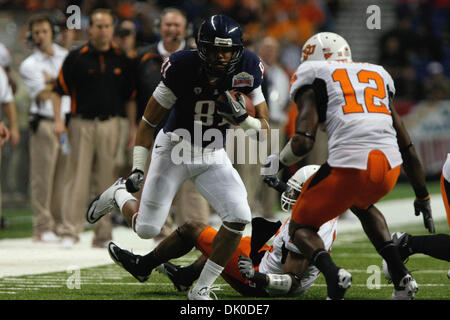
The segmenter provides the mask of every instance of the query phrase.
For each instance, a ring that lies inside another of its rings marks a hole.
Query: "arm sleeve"
[[[26,87],[31,99],[35,99],[38,94],[45,88],[45,78],[43,73],[39,71],[28,61],[24,61],[21,65],[19,70],[20,75],[23,80],[25,87]]]
[[[251,91],[248,95],[249,97],[252,101],[255,106],[265,101],[265,98],[263,94],[261,86],[258,86],[258,87]]]
[[[291,100],[295,101],[296,96],[300,89],[304,88],[303,87],[312,85],[316,77],[315,75],[315,71],[311,62],[303,62],[296,70],[293,75],[291,79],[291,85],[290,94]]]
[[[161,82],[174,93],[177,91],[176,79],[177,77],[177,62],[172,59],[172,57],[168,57],[170,58],[165,59],[161,67]]]
[[[161,81],[153,93],[153,96],[158,103],[163,107],[170,110],[175,103],[177,99],[177,98],[170,88],[169,88],[165,85],[163,81]]]
[[[384,77],[386,81],[386,88],[388,92],[389,96],[389,97],[393,98],[395,95],[396,91],[395,87],[394,82],[390,74],[383,68],[384,73]]]

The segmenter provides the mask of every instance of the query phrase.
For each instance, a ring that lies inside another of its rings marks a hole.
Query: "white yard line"
[[[0,240],[0,278],[15,276],[46,273],[51,272],[70,272],[75,268],[84,268],[113,263],[112,262],[106,249],[91,248],[91,243],[93,236],[93,232],[89,231],[81,234],[80,242],[70,249],[63,249],[60,244],[45,244],[33,242],[31,238],[21,239]],[[385,216],[391,231],[400,231],[394,227],[406,224],[423,224],[422,217],[415,217],[413,207],[413,199],[382,201],[377,206]],[[129,229],[124,227],[116,227],[113,231],[113,239],[119,245],[139,254],[145,254],[154,248],[154,241],[141,239]],[[361,231],[361,227],[357,218],[353,214],[348,214],[338,222],[338,237],[352,231]],[[440,195],[434,195],[431,204],[435,221],[446,218],[445,210]],[[277,218],[283,221],[287,218],[286,214],[280,212]],[[246,227],[245,235],[250,235],[250,228]],[[363,235],[353,234],[349,236],[359,237]],[[427,234],[425,227],[422,233]]]

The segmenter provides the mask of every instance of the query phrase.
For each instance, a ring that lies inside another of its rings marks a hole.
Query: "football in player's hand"
[[[249,116],[255,117],[256,113],[255,111],[255,107],[252,101],[248,96],[241,92],[235,90],[231,90],[229,91],[234,100],[236,101],[239,99],[235,96],[238,94],[242,95],[244,97],[246,105],[246,110]],[[227,103],[227,98],[225,94],[219,95],[218,102],[223,103]]]

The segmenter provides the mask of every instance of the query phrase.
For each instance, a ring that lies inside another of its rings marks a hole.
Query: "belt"
[[[53,121],[54,119],[53,117],[49,116],[42,115],[33,113],[29,115],[29,118],[32,119],[46,120]]]
[[[103,115],[97,116],[87,115],[81,114],[77,114],[73,115],[72,113],[71,118],[79,118],[85,120],[92,120],[105,121],[110,119],[114,116],[108,116]]]

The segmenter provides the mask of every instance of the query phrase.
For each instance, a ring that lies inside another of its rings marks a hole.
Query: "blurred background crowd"
[[[271,121],[283,131],[285,139],[293,133],[293,121],[297,112],[288,99],[288,84],[278,89],[274,83],[285,83],[300,61],[300,52],[304,42],[317,31],[329,31],[339,33],[348,41],[352,49],[354,61],[362,61],[381,64],[391,73],[396,85],[396,102],[399,113],[403,116],[425,166],[427,177],[435,180],[439,175],[446,153],[450,151],[450,4],[448,0],[212,0],[159,1],[155,0],[82,0],[76,1],[54,0],[0,0],[0,40],[10,52],[11,61],[7,62],[15,88],[15,99],[21,136],[20,144],[14,148],[9,145],[3,146],[1,183],[3,196],[3,206],[29,206],[28,114],[30,99],[18,74],[19,64],[33,51],[26,40],[28,29],[27,21],[32,14],[44,12],[50,15],[61,29],[54,41],[69,50],[86,43],[88,38],[89,15],[95,8],[110,8],[117,17],[116,26],[116,39],[124,49],[129,48],[131,57],[133,51],[159,41],[160,35],[156,23],[165,7],[175,7],[181,9],[186,15],[188,22],[186,38],[190,46],[195,46],[194,38],[201,21],[206,17],[215,13],[227,14],[239,22],[243,28],[246,46],[260,55],[266,66],[266,99],[269,105]],[[81,7],[81,30],[70,30],[66,29],[67,9],[71,4]],[[369,29],[366,22],[370,14],[365,10],[374,3],[380,7],[381,29]],[[320,163],[326,159],[326,137],[322,137],[321,144],[305,162]]]

